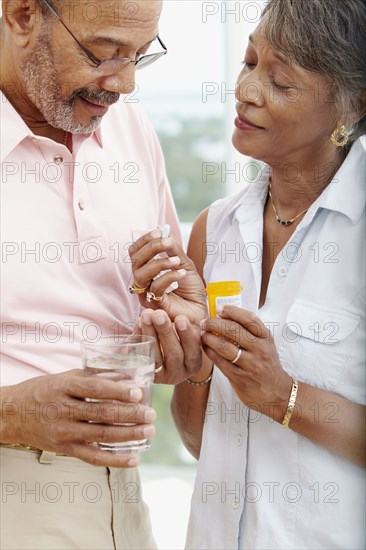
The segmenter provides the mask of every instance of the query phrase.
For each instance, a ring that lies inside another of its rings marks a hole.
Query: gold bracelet
[[[202,386],[210,382],[212,378],[213,374],[214,367],[212,367],[212,370],[210,374],[206,379],[201,382],[195,382],[193,381],[189,378],[186,379],[186,382],[193,386],[197,387]]]
[[[285,428],[289,428],[289,423],[291,419],[294,409],[296,401],[297,394],[298,388],[298,381],[294,379],[293,380],[290,396],[285,414],[283,419],[282,424]]]

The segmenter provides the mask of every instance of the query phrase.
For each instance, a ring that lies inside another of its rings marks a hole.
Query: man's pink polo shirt
[[[165,223],[171,224],[171,234],[180,239],[179,226],[165,172],[164,160],[155,134],[147,119],[136,104],[127,103],[122,96],[119,103],[111,107],[103,119],[101,128],[93,134],[73,136],[73,154],[64,146],[49,139],[34,135],[3,94],[0,94],[1,124],[1,319],[1,386],[13,384],[35,376],[81,367],[80,339],[96,340],[102,335],[117,333],[123,323],[133,326],[139,316],[140,308],[137,297],[129,295],[128,286],[132,280],[128,245],[145,232]]]

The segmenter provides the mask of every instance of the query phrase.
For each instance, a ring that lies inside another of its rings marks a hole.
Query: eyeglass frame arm
[[[117,60],[115,61],[121,60],[125,60],[130,62],[134,62],[136,66],[141,59],[121,58],[110,58],[103,60],[97,58],[80,42],[72,32],[66,25],[61,18],[47,0],[42,0],[47,6],[51,12],[63,26],[65,29],[72,37],[87,56],[96,66],[96,68],[100,66],[103,62],[108,61]],[[162,47],[164,51],[163,55],[165,55],[168,51],[165,45],[158,35],[155,37],[159,43]],[[154,55],[153,53],[149,55]],[[147,56],[150,54],[146,54]]]

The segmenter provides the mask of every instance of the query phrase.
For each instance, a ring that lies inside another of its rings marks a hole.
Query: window
[[[216,199],[237,191],[256,173],[254,161],[236,153],[231,144],[231,137],[235,115],[235,81],[239,72],[248,37],[259,19],[263,2],[203,2],[195,0],[165,0],[159,31],[170,52],[155,65],[137,73],[138,90],[136,96],[150,116],[158,134],[165,158],[167,170],[186,244],[192,223],[199,213]],[[183,447],[169,413],[169,404],[173,388],[156,385],[154,396],[154,405],[158,412],[157,434],[153,439],[152,449],[141,457],[144,495],[150,507],[153,527],[159,548],[183,548],[191,494],[195,472],[195,461]]]

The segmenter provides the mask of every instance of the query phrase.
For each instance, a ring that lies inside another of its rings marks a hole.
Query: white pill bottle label
[[[225,305],[229,305],[233,306],[242,307],[242,301],[241,294],[237,294],[239,295],[229,296],[217,296],[215,301],[216,303],[216,310],[219,312]]]
[[[225,305],[230,305],[240,307],[242,307],[242,302],[241,298],[243,290],[240,281],[219,281],[208,283],[206,290],[208,301],[210,316],[213,317],[220,313]]]

